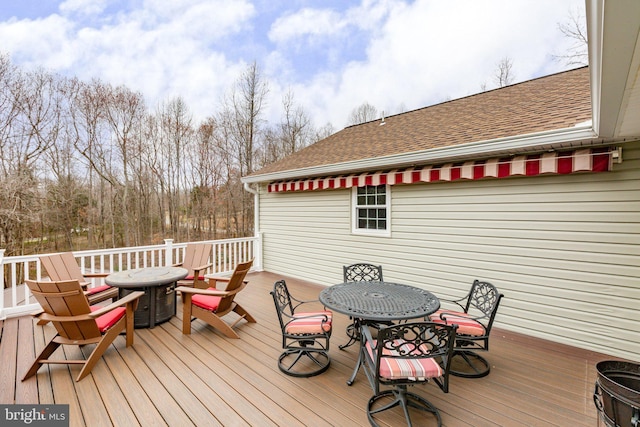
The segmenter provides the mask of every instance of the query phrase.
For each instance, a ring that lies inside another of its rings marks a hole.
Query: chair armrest
[[[57,321],[62,322],[73,322],[90,320],[94,319],[93,313],[89,313],[81,315],[71,316],[60,316],[52,315],[44,312],[37,316],[39,320],[41,320],[53,322]]]
[[[83,277],[88,278],[103,278],[107,277],[110,273],[102,272],[104,273],[83,273]]]
[[[213,266],[213,263],[209,263],[196,267],[193,268],[194,272],[198,272],[206,269]]]
[[[482,324],[483,323],[479,321],[483,319],[487,319],[491,316],[487,314],[481,314],[483,315],[475,316],[468,315],[464,316],[464,318],[465,319],[473,320],[479,323],[486,328],[486,325]],[[446,321],[447,320],[447,316],[455,317],[457,315],[453,312],[449,312],[445,309],[444,308],[442,313],[440,313],[439,318]]]
[[[194,268],[193,269],[193,286],[196,288],[206,286],[204,280],[201,280],[201,272],[205,271],[213,265],[213,263],[208,263]],[[212,287],[216,287],[215,285]]]
[[[363,363],[363,367],[368,375],[372,375],[375,370],[377,354],[377,346],[380,344],[373,337],[370,328],[366,324],[361,324],[361,330],[360,330],[362,342],[360,352],[361,350],[361,359]],[[365,348],[367,343],[371,349],[371,353]]]
[[[118,307],[126,305],[133,302],[137,303],[137,299],[145,294],[143,291],[134,291],[112,303],[88,314],[89,318],[95,318],[100,316]]]
[[[229,291],[213,289],[202,289],[182,286],[178,286],[175,290],[187,294],[193,294],[213,296],[218,296],[223,297],[235,294],[239,292],[244,286],[241,287],[233,291]]]
[[[311,300],[300,300],[292,296],[290,296],[291,301],[292,299],[292,306],[294,314],[298,307],[299,307],[305,304],[319,303],[321,302],[317,299]],[[327,308],[323,306],[325,309]]]
[[[209,281],[209,283],[214,282],[229,282],[231,278],[232,277],[218,277],[210,275],[206,275],[204,276],[205,280]]]
[[[440,298],[439,299],[441,303],[449,304],[457,306],[456,310],[464,312],[467,299],[468,299],[468,295],[459,299],[451,300]],[[442,311],[443,310],[448,310],[446,309],[441,306]]]
[[[208,283],[210,287],[217,288],[217,282],[221,282],[228,283],[230,282],[231,277],[217,277],[206,275],[205,276],[205,280],[208,280]],[[248,280],[243,280],[243,285],[242,287],[246,286],[247,283],[248,285]]]

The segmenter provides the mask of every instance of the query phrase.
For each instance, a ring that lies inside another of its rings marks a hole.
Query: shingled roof
[[[584,67],[473,95],[385,118],[383,126],[379,120],[348,127],[282,160],[267,166],[249,176],[256,176],[336,164],[443,148],[481,141],[492,140],[573,127],[591,120],[591,108],[588,67]]]

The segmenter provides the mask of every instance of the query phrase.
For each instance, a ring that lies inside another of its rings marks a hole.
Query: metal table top
[[[187,269],[179,267],[148,267],[144,268],[132,269],[110,274],[105,279],[105,283],[112,286],[123,288],[133,288],[157,286],[174,282],[186,277],[188,273]]]
[[[403,284],[373,281],[363,281],[338,284],[324,289],[320,292],[319,300],[327,307],[337,312],[361,319],[377,321],[403,320],[424,317],[438,310],[440,306],[440,301],[435,295],[423,289]]]

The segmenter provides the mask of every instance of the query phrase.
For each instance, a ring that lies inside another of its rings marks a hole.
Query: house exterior
[[[586,1],[590,44],[590,66],[552,75],[347,128],[243,179],[246,188],[256,196],[256,229],[263,237],[263,269],[327,285],[342,282],[342,266],[361,261],[383,265],[386,280],[421,286],[446,299],[464,296],[475,278],[491,282],[505,295],[495,322],[497,327],[633,360],[640,360],[640,41],[640,6],[633,1],[608,2]]]

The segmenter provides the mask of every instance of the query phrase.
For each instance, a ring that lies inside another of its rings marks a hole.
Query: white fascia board
[[[253,183],[331,175],[362,172],[368,170],[372,171],[456,160],[490,157],[496,155],[511,155],[528,151],[551,150],[558,148],[567,148],[567,144],[574,143],[578,146],[583,141],[598,138],[591,126],[591,121],[574,127],[524,135],[515,138],[511,137],[488,140],[440,148],[347,162],[255,175],[242,178],[242,182]]]
[[[625,110],[625,97],[628,97],[636,72],[632,67],[639,37],[640,25],[640,3],[636,0],[618,0],[614,1],[598,0],[586,0],[586,6],[590,78],[592,102],[593,129],[602,137],[608,138],[620,135],[620,129]]]

